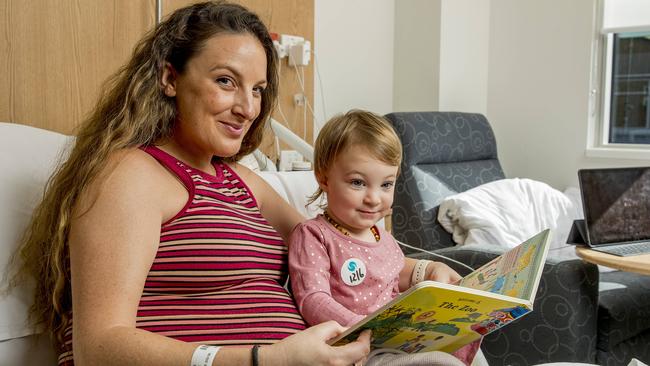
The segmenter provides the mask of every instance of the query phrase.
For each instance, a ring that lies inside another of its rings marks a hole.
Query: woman
[[[92,114],[82,125],[70,157],[55,173],[29,228],[20,252],[26,266],[21,271],[39,279],[32,316],[54,334],[61,365],[212,365],[267,364],[279,365],[324,364],[350,364],[364,358],[368,351],[368,334],[346,347],[332,348],[324,342],[344,330],[334,322],[302,331],[305,326],[282,282],[286,279],[286,248],[282,242],[302,217],[255,174],[235,162],[257,147],[277,96],[276,56],[267,29],[255,14],[238,5],[209,1],[176,11],[138,44],[130,61],[111,79]],[[248,347],[197,347],[197,343]]]

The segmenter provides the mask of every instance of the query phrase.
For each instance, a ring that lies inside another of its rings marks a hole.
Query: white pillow
[[[0,365],[24,365],[53,366],[57,365],[57,355],[49,337],[45,334],[38,334],[19,338],[9,339],[4,341],[0,341]]]
[[[504,179],[488,183],[449,197],[442,201],[438,214],[439,223],[449,232],[453,234],[453,239],[457,244],[474,245],[492,245],[506,249],[514,247],[544,229],[550,228],[553,234],[550,247],[555,248],[566,246],[566,234],[576,212],[570,199],[561,192],[544,183],[528,179]]]
[[[10,257],[15,251],[32,214],[34,208],[42,198],[44,185],[55,167],[64,148],[73,138],[58,133],[17,124],[0,122],[0,269],[4,275]],[[28,308],[31,304],[33,288],[28,285],[24,285],[15,289],[6,296],[0,294],[0,341],[25,336],[36,333],[27,323]]]

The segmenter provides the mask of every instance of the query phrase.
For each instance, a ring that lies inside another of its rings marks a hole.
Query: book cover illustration
[[[544,264],[546,253],[546,247],[544,243],[548,238],[550,230],[545,230],[488,263],[466,276],[459,282],[459,286],[467,287],[504,295],[517,298],[530,300],[535,294],[541,273],[540,267]]]
[[[426,352],[436,350],[451,352],[519,318],[532,310],[532,296],[521,298],[506,295],[511,294],[525,294],[536,290],[548,247],[549,230],[545,230],[518,247],[490,262],[466,277],[462,282],[466,286],[476,285],[479,289],[427,281],[414,286],[374,313],[333,341],[333,345],[342,345],[355,340],[360,332],[367,328],[372,330],[371,348],[396,348],[408,353]]]

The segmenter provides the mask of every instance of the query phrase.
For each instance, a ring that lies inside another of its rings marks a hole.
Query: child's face
[[[319,183],[322,190],[327,193],[328,213],[352,235],[361,238],[365,237],[371,227],[385,215],[392,205],[395,181],[397,176],[398,166],[389,165],[373,157],[366,148],[354,146],[347,149],[340,153],[325,175],[319,178]]]

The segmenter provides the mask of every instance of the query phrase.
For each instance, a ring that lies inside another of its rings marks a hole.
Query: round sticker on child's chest
[[[350,286],[355,286],[361,284],[364,280],[366,276],[366,267],[363,261],[359,259],[355,258],[351,258],[345,261],[341,269],[341,277],[344,283]]]

